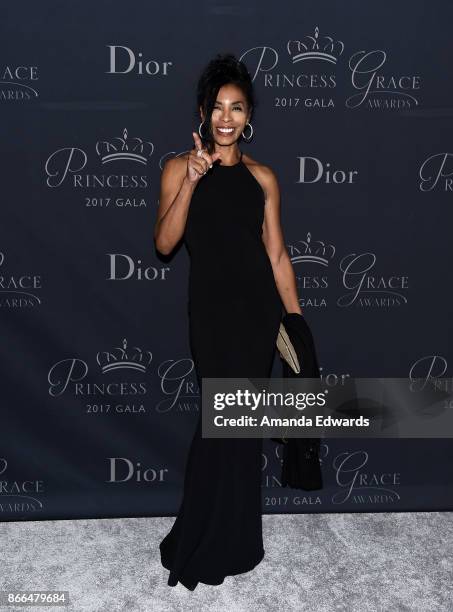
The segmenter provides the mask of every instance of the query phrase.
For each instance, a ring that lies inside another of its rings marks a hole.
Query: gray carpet
[[[349,612],[388,611],[453,612],[453,529],[451,512],[423,512],[417,513],[376,513],[263,515],[265,558],[252,572],[226,578],[224,584],[216,587],[200,584],[192,593],[179,584],[175,587],[167,587],[168,572],[160,564],[158,545],[174,521],[174,517],[148,518],[14,522],[1,523],[1,590],[10,589],[69,590],[71,603],[68,607],[1,607],[2,611],[61,610],[80,612],[144,612],[206,610],[231,612],[291,610],[317,612],[345,611]]]

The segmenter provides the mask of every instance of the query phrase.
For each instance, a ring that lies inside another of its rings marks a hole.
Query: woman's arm
[[[273,171],[268,166],[260,166],[259,174],[265,195],[265,207],[262,238],[271,263],[276,284],[285,309],[289,313],[297,313],[302,314],[297,291],[295,274],[284,241],[280,217],[280,193],[277,179]]]
[[[157,250],[164,254],[169,254],[183,236],[187,219],[189,207],[194,190],[198,182],[212,166],[214,161],[221,158],[221,152],[215,152],[211,155],[203,148],[201,139],[197,132],[192,132],[194,146],[185,158],[172,158],[166,161],[161,178],[159,205],[156,223],[154,229],[154,238]]]
[[[168,255],[172,251],[183,235],[185,227],[190,203],[196,183],[191,183],[186,176],[187,159],[172,158],[167,160],[164,166],[161,177],[159,204],[154,231],[154,239],[157,250],[163,254]]]

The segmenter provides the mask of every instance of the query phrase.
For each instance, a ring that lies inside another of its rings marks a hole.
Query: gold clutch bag
[[[288,364],[296,374],[300,374],[300,367],[297,355],[293,345],[290,340],[286,330],[282,322],[280,326],[276,344],[282,359],[288,363]]]

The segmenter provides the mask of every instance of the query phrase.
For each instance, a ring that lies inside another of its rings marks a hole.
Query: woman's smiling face
[[[231,144],[238,140],[248,121],[249,116],[246,99],[241,89],[233,84],[226,84],[219,89],[212,113],[212,119],[211,123],[214,139],[218,144],[223,145]]]

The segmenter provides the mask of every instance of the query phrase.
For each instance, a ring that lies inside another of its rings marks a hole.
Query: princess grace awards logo
[[[283,461],[283,445],[270,442],[268,447],[272,450],[262,452],[261,472],[261,487],[265,489],[263,492],[263,506],[272,512],[287,511],[296,507],[314,508],[325,505],[325,490],[296,493],[292,488],[282,488],[281,477],[281,468]],[[321,443],[320,448],[320,463],[323,464],[323,457],[326,451],[326,444]]]
[[[101,171],[98,166],[92,171],[90,165],[96,163],[90,159],[88,150],[73,146],[68,146],[57,149],[45,161],[46,185],[52,189],[71,187],[75,191],[84,193],[83,205],[88,208],[108,209],[112,207],[121,208],[139,208],[148,206],[147,200],[144,196],[148,188],[148,176],[142,169],[148,170],[154,150],[154,144],[137,136],[131,137],[125,127],[121,135],[107,140],[99,140],[94,147],[97,163],[101,165]],[[94,190],[96,195],[91,195]]]
[[[290,39],[280,47],[260,46],[249,48],[242,53],[239,59],[245,61],[252,78],[265,88],[279,93],[272,98],[273,105],[281,109],[298,107],[321,109],[331,109],[339,104],[349,109],[364,108],[371,110],[398,110],[418,105],[417,95],[420,89],[420,75],[392,73],[388,66],[388,52],[381,49],[347,51],[345,43],[334,35],[322,32],[317,25],[312,32],[304,34],[299,39]],[[350,81],[354,93],[345,100],[338,100],[337,76],[343,81]],[[282,90],[289,93],[279,95]]]
[[[305,240],[299,240],[293,243],[286,245],[289,257],[293,265],[296,278],[296,285],[298,292],[302,296],[299,300],[301,307],[323,308],[327,306],[327,296],[325,291],[328,287],[328,281],[327,270],[324,274],[322,270],[327,269],[335,257],[336,247],[332,244],[327,244],[321,240],[312,240],[311,232],[308,232]],[[322,272],[309,274],[307,273],[313,267],[320,268]],[[314,292],[314,296],[308,294],[308,290]]]
[[[377,257],[372,251],[359,254],[351,253],[342,258],[339,265],[342,276],[343,287],[349,291],[337,300],[338,306],[343,307],[374,308],[382,308],[399,307],[408,303],[405,293],[408,289],[408,276],[400,274],[393,274],[385,275],[372,272],[376,263]]]
[[[446,358],[440,355],[435,354],[433,355],[426,355],[416,360],[411,366],[409,370],[409,379],[413,384],[413,389],[422,390],[430,383],[434,382],[438,389],[440,387],[444,390],[452,392],[453,386],[453,377],[449,378],[445,376],[448,369],[448,363]]]
[[[337,506],[347,503],[356,507],[385,506],[395,504],[401,500],[401,496],[398,490],[401,486],[401,473],[397,471],[390,471],[376,470],[369,467],[369,454],[366,450],[348,451],[343,451],[330,458],[331,451],[329,443],[321,442],[320,447],[319,458],[323,473],[332,466],[333,470],[335,486],[329,500],[326,496],[327,490],[313,491],[302,494],[294,494],[291,489],[281,488],[280,478],[282,458],[282,445],[276,443],[270,457],[276,461],[270,461],[267,453],[263,451],[262,466],[262,487],[278,490],[278,493],[264,492],[264,504],[272,510],[285,509],[301,506],[316,508],[320,506],[326,508],[331,504]],[[281,466],[276,468],[275,464]]]
[[[369,110],[399,110],[411,108],[418,105],[418,101],[415,95],[420,89],[420,76],[408,74],[393,74],[386,70],[387,58],[387,52],[380,50],[366,51],[362,50],[353,54],[348,62],[351,73],[351,86],[358,92],[352,95],[344,102],[347,108],[356,108],[363,107]]]
[[[282,108],[291,108],[298,107],[323,109],[335,107],[334,92],[337,85],[336,78],[336,68],[339,63],[345,47],[344,43],[329,35],[320,34],[320,29],[316,26],[313,32],[305,34],[299,39],[289,40],[279,49],[268,46],[259,46],[248,49],[241,54],[240,58],[247,66],[253,81],[257,81],[267,89],[295,91],[295,95],[291,94],[273,97],[273,105]]]
[[[308,232],[305,239],[297,240],[286,245],[289,256],[294,269],[301,308],[326,308],[328,303],[329,280],[334,280],[337,287],[339,283],[348,291],[336,299],[336,304],[341,307],[380,308],[398,307],[407,304],[408,276],[401,274],[380,274],[375,271],[377,256],[373,252],[357,253],[350,253],[340,259],[339,263],[334,263],[337,258],[336,247],[332,244],[320,239],[313,240],[311,232]],[[309,273],[314,269],[315,273]]]
[[[38,74],[38,66],[12,65],[5,65],[0,68],[0,100],[5,103],[10,103],[34,100],[39,97],[37,88]]]
[[[138,137],[129,138],[127,129],[124,129],[122,136],[115,137],[109,141],[100,141],[96,143],[96,152],[103,164],[109,163],[117,161],[128,160],[144,165],[148,165],[148,160],[154,152],[154,145],[149,141],[144,141]]]
[[[445,152],[446,153],[438,153],[431,155],[424,160],[419,169],[419,179],[420,177],[419,188],[421,192],[429,192],[435,190],[452,193],[453,189],[453,154]]]
[[[120,344],[108,350],[101,350],[96,353],[93,361],[73,356],[57,360],[48,371],[49,395],[56,400],[61,399],[61,406],[68,406],[67,397],[70,396],[81,401],[81,405],[86,414],[99,416],[112,414],[125,415],[133,414],[142,415],[153,411],[158,413],[181,412],[198,412],[200,391],[196,382],[193,360],[188,358],[174,359],[167,359],[156,364],[152,351],[136,345],[130,346],[125,337]],[[156,375],[159,383],[159,393],[154,390],[158,387],[154,382]]]
[[[363,450],[358,450],[353,452],[345,451],[338,454],[332,461],[338,491],[332,495],[331,502],[337,506],[348,502],[360,506],[391,504],[399,501],[401,497],[397,490],[401,483],[401,473],[395,471],[385,472],[366,469],[369,459],[369,453]]]
[[[21,309],[35,307],[42,304],[39,294],[42,289],[42,279],[41,275],[27,271],[26,273],[12,273],[8,272],[4,269],[5,259],[5,254],[0,251],[0,309]]]
[[[313,35],[307,35],[300,40],[290,40],[287,44],[287,50],[293,64],[303,61],[315,60],[336,65],[344,50],[344,43],[338,40],[334,40],[331,36],[320,36],[318,27],[316,25]]]
[[[0,457],[0,516],[13,515],[17,518],[25,517],[27,518],[43,510],[43,503],[39,497],[45,494],[44,485],[44,481],[40,479],[20,479],[9,477],[7,473],[8,463],[4,457]]]

